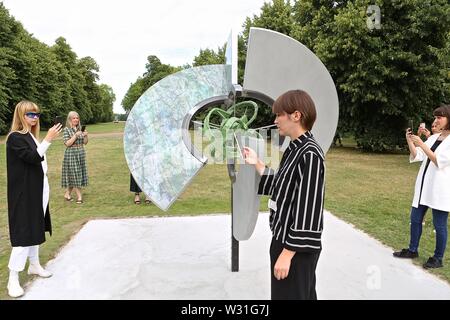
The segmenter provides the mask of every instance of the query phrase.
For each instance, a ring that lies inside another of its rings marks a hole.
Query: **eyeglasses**
[[[39,118],[41,114],[39,113],[31,112],[29,112],[25,114],[28,118],[32,118],[35,119]]]

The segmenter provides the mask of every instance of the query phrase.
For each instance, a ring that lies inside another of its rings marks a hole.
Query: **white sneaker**
[[[18,279],[9,279],[7,287],[8,291],[8,295],[13,298],[16,298],[21,296],[24,295],[24,291],[19,282]]]
[[[52,273],[46,270],[39,264],[35,265],[36,264],[30,264],[28,270],[28,274],[31,275],[39,275],[40,277],[47,278],[52,276]]]

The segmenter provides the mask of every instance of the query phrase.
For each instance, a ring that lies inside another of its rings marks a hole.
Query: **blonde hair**
[[[31,112],[35,112],[37,113],[41,111],[38,106],[34,103],[30,101],[22,100],[16,105],[13,117],[12,125],[7,137],[8,138],[10,134],[14,132],[18,132],[24,134],[31,132],[37,140],[39,137],[40,126],[39,117],[35,126],[31,127],[31,131],[30,129],[24,118],[26,113]]]
[[[68,128],[72,128],[72,126],[71,119],[75,116],[76,116],[80,119],[80,118],[79,114],[75,111],[70,111],[68,114],[66,122],[66,127]],[[77,129],[77,130],[81,130],[81,119],[78,124]]]

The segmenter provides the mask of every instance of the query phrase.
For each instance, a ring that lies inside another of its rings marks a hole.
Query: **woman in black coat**
[[[39,245],[45,242],[45,231],[51,232],[51,221],[48,207],[49,197],[49,186],[47,176],[47,163],[45,154],[51,142],[61,132],[61,125],[58,124],[49,129],[48,133],[41,144],[37,139],[39,134],[39,109],[37,105],[28,101],[21,101],[16,105],[11,129],[6,141],[7,172],[8,213],[10,236],[12,251],[8,266],[10,270],[8,285],[8,292],[11,297],[23,296],[24,292],[20,285],[18,273],[24,270],[27,258],[31,261],[27,274],[36,274],[42,277],[48,277],[52,274],[41,267],[39,261]]]

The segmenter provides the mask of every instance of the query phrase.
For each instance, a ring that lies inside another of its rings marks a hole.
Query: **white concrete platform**
[[[230,272],[231,243],[230,239],[231,217],[227,215],[216,215],[189,217],[151,218],[89,221],[46,267],[55,274],[50,279],[37,279],[27,286],[24,299],[245,299],[270,299],[269,256],[268,252],[271,236],[268,224],[268,213],[261,213],[255,231],[249,241],[240,242],[240,272]],[[392,250],[330,214],[326,212],[324,220],[323,249],[317,269],[317,293],[319,299],[450,299],[450,285],[406,260],[392,258]]]

